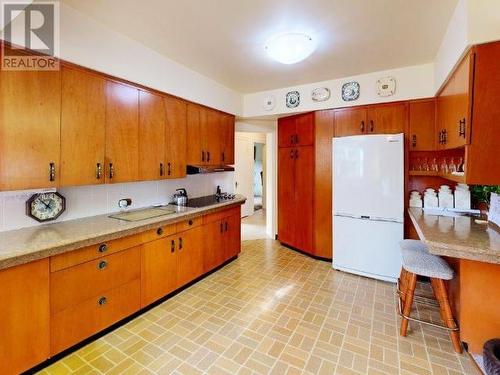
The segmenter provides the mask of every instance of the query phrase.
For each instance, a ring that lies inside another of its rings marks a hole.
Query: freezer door
[[[359,217],[365,216],[402,222],[404,207],[404,143],[402,133],[393,135],[371,135],[334,138],[333,143],[333,196],[335,214],[345,214]]]
[[[334,216],[334,231],[333,268],[365,276],[383,280],[395,282],[400,272],[401,266],[401,257],[399,245],[399,241],[403,239],[403,224],[392,222],[367,220],[344,217]]]

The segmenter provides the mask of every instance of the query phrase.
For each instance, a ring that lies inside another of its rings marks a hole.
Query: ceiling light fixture
[[[267,40],[265,44],[265,48],[269,56],[273,59],[284,64],[294,64],[303,60],[310,56],[314,51],[316,47],[316,43],[309,35],[301,33],[286,33],[274,36]]]

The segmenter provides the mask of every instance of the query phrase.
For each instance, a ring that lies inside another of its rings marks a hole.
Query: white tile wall
[[[176,189],[182,187],[186,188],[190,197],[195,197],[214,194],[217,185],[221,185],[221,190],[234,193],[234,172],[224,172],[204,175],[193,175],[182,179],[102,185],[97,185],[62,188],[58,190],[66,199],[66,211],[55,221],[61,221],[114,212],[118,210],[117,204],[119,199],[126,198],[132,198],[132,208],[138,208],[150,206],[156,204],[164,204],[169,202]],[[39,225],[43,225],[28,217],[25,213],[25,201],[37,191],[0,192],[0,231],[4,231]]]

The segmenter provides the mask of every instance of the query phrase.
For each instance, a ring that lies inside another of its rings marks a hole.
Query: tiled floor
[[[259,210],[255,211],[253,215],[246,217],[242,219],[242,240],[248,240],[263,239],[267,238],[266,229],[266,212],[263,208]]]
[[[329,263],[317,261],[280,246],[278,242],[270,240],[243,241],[243,251],[237,260],[145,314],[47,368],[43,374],[91,373],[122,374],[399,374],[475,374],[467,356],[454,354],[446,333],[427,326],[423,328],[411,322],[409,338],[401,338],[398,334],[398,318],[395,310],[396,300],[393,285],[332,270]],[[434,312],[419,308],[419,314],[435,316]]]

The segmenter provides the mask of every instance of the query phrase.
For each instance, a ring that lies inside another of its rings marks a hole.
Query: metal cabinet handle
[[[183,240],[180,236],[179,238],[179,250],[182,250],[183,246]]]
[[[207,162],[211,161],[210,160],[210,153],[211,152],[207,151]]]
[[[113,163],[109,163],[109,178],[111,179],[113,178],[115,173]]]
[[[370,120],[370,132],[373,132],[374,130],[374,121],[372,120]]]
[[[171,174],[171,163],[169,162],[168,161],[167,166],[168,170],[167,173],[170,177]]]
[[[459,121],[459,136],[466,138],[466,122],[465,118],[464,118]]]
[[[160,163],[160,176],[164,176],[164,164],[162,163]]]
[[[175,251],[175,241],[173,240],[171,240],[171,253],[174,253]]]
[[[49,164],[49,181],[55,181],[56,174],[55,167],[55,163],[51,162]]]
[[[105,269],[108,265],[108,262],[105,260],[103,260],[99,262],[97,266],[98,269],[101,270]]]
[[[221,157],[221,159],[224,163],[225,159],[225,152],[222,152]]]
[[[100,245],[99,246],[98,250],[101,254],[102,253],[106,252],[108,248],[107,245],[108,244],[102,244]]]
[[[104,297],[99,298],[97,302],[98,306],[104,306],[107,302],[107,298],[103,296]]]
[[[102,167],[101,163],[97,163],[96,166],[96,179],[101,179],[102,175]]]
[[[298,134],[295,134],[295,143],[298,144],[299,142],[299,138]]]
[[[163,228],[161,228],[161,227],[157,229],[157,235],[162,235],[164,233]]]
[[[294,134],[290,135],[290,144],[292,144],[293,146],[294,142],[294,135],[292,135]]]
[[[206,161],[205,160],[205,151],[202,150],[202,162]]]
[[[447,131],[445,128],[443,131],[443,144],[446,144],[447,142]]]
[[[416,147],[417,145],[417,135],[413,134],[412,137],[412,147]]]
[[[364,132],[365,126],[365,125],[364,121],[361,121],[360,126],[360,131],[363,132]]]
[[[226,220],[225,225],[225,232],[229,231],[228,230],[228,223]]]
[[[220,233],[223,233],[224,229],[224,225],[221,221],[220,226]]]
[[[295,151],[295,158],[296,160],[299,156],[299,152],[297,148]]]

